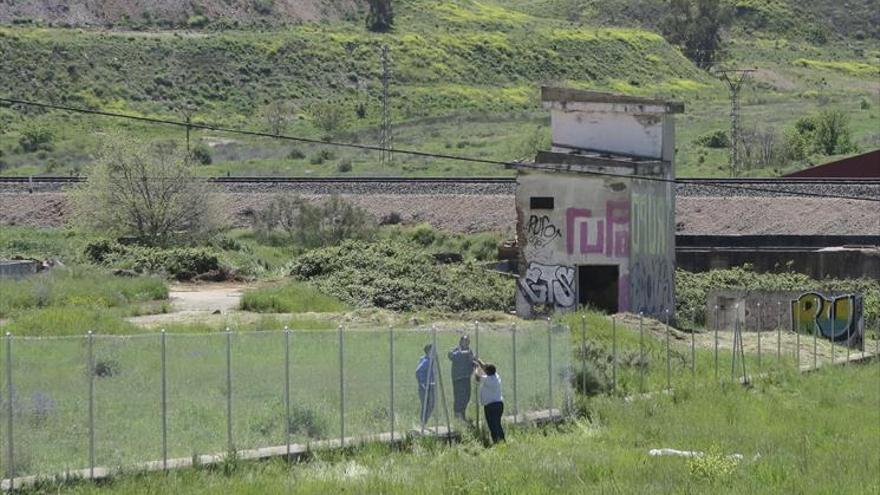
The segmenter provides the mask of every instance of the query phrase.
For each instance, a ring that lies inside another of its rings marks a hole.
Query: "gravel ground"
[[[679,234],[730,235],[793,234],[812,235],[880,235],[880,203],[852,200],[794,197],[707,197],[684,196],[676,198],[676,221]],[[405,223],[427,222],[439,228],[457,232],[500,231],[512,236],[516,220],[513,194],[485,194],[413,193],[403,194],[342,194],[348,199],[365,208],[379,218],[392,212],[400,213]],[[58,226],[63,224],[67,209],[63,193],[0,193],[0,225]],[[253,192],[236,192],[227,194],[229,207],[237,225],[247,225],[251,214],[264,206],[274,195],[256,188]],[[309,194],[305,198],[318,199],[327,195]]]

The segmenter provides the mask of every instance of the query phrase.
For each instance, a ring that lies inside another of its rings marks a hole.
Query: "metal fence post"
[[[581,320],[581,375],[582,395],[587,396],[586,364],[586,352],[587,348],[586,341],[586,315],[582,315]]]
[[[345,447],[345,404],[344,381],[344,346],[343,325],[338,325],[338,339],[339,361],[339,390],[340,412],[340,446]]]
[[[395,439],[395,387],[394,364],[394,335],[393,326],[389,326],[389,367],[390,399],[390,432],[391,442],[393,443]]]
[[[518,376],[517,367],[517,328],[516,324],[513,324],[512,331],[512,369],[513,377],[512,375],[513,392],[514,414],[514,423],[518,425],[519,419],[518,396],[518,391],[517,374]]]
[[[226,329],[226,379],[227,405],[227,434],[228,452],[233,452],[234,450],[233,444],[232,423],[232,363],[231,356],[232,332],[228,326]]]
[[[10,491],[14,490],[15,465],[14,446],[14,405],[13,382],[13,358],[12,343],[13,337],[11,333],[6,332],[6,374],[7,430],[7,459],[6,474],[9,481],[9,487]]]
[[[553,414],[553,383],[552,338],[552,320],[548,316],[548,323],[547,327],[548,333],[548,346],[547,350],[548,364],[548,389],[549,411],[551,418]]]
[[[762,329],[763,322],[761,304],[760,302],[757,302],[758,314],[758,326],[757,330],[758,332],[757,355],[758,365],[759,371],[762,367],[762,351],[761,347],[762,341],[762,335],[763,327]]]
[[[285,373],[284,382],[285,420],[285,434],[286,456],[287,461],[291,459],[291,407],[290,384],[290,330],[288,326],[284,326],[284,331],[284,375]]]
[[[831,322],[831,333],[830,337],[831,345],[831,364],[833,365],[835,362],[835,336],[836,338],[835,329],[836,306],[836,301],[833,301],[830,309],[829,314]]]
[[[665,324],[666,328],[666,350],[667,384],[667,390],[671,390],[671,366],[670,343],[669,310],[670,309],[665,309],[666,316],[666,320]]]
[[[738,340],[740,337],[739,330],[739,319],[735,315],[734,322],[733,334],[732,347],[732,354],[731,377],[731,382],[735,381],[736,371],[736,357]],[[734,306],[737,310],[736,312],[738,315],[738,304]]]
[[[715,379],[718,380],[719,354],[718,356],[719,348],[718,332],[720,324],[718,313],[719,308],[717,304],[714,307],[715,318],[714,333],[714,357]]]
[[[777,316],[776,320],[777,346],[777,364],[781,361],[781,306],[781,301],[777,301]]]
[[[167,361],[166,348],[166,330],[162,329],[160,335],[160,342],[161,364],[160,372],[161,378],[161,401],[162,455],[163,470],[167,470],[167,417],[167,374],[166,365]]]
[[[813,365],[813,369],[818,369],[818,360],[817,356],[818,346],[817,346],[819,330],[818,324],[815,324],[813,328],[813,352],[814,356]]]
[[[436,324],[432,324],[431,327],[432,349],[431,362],[431,368],[429,374],[428,384],[430,395],[433,396],[433,408],[432,412],[434,428],[435,437],[439,431],[439,420],[437,412],[437,389],[439,376],[439,367],[437,361],[438,357],[437,348],[437,337]],[[431,382],[434,381],[434,387],[431,391]],[[431,401],[430,397],[425,402]]]
[[[94,414],[95,400],[94,365],[93,332],[88,330],[87,337],[87,350],[88,372],[89,384],[88,407],[89,443],[89,478],[94,480],[94,471],[96,462],[95,447],[95,421]]]
[[[612,315],[612,391],[616,393],[617,387],[617,341],[616,324],[616,320]]]
[[[639,313],[639,350],[640,354],[639,363],[639,389],[640,393],[644,393],[644,378],[646,365],[645,361],[644,350],[644,337],[643,318],[644,314],[641,310]]]
[[[479,389],[478,387],[473,387],[474,391],[474,404],[477,432],[479,437],[482,438],[482,427],[480,418]],[[478,359],[481,359],[480,352],[480,330],[479,321],[474,321],[475,333],[475,354]]]

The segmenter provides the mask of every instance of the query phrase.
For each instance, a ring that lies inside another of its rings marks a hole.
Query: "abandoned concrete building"
[[[675,216],[674,161],[675,140],[674,115],[683,111],[683,104],[597,92],[557,88],[542,88],[542,102],[551,112],[552,150],[539,152],[534,162],[518,164],[516,196],[519,279],[517,285],[517,313],[523,316],[532,316],[550,311],[563,311],[586,305],[609,312],[628,311],[657,316],[674,311]]]

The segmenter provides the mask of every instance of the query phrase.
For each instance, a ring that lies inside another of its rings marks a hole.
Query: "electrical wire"
[[[12,105],[22,105],[46,109],[98,116],[131,120],[157,125],[164,125],[247,136],[298,142],[302,143],[381,152],[413,156],[501,166],[545,170],[540,165],[523,162],[505,161],[429,152],[411,149],[391,148],[364,144],[322,140],[318,139],[217,126],[205,123],[189,122],[103,111],[28,100],[0,97],[0,102]],[[871,198],[801,191],[788,191],[780,189],[726,184],[719,181],[718,183],[702,183],[706,187],[778,194],[788,196],[796,196],[880,202],[880,198]],[[686,180],[663,177],[591,171],[578,171],[579,174],[601,177],[636,180],[676,184],[686,184]]]

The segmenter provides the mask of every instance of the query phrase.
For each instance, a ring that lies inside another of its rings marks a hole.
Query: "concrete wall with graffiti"
[[[830,296],[815,292],[808,292],[791,301],[792,329],[800,333],[811,334],[818,332],[820,336],[833,341],[854,347],[860,346],[863,342],[864,330],[863,297],[855,294],[838,295]]]
[[[651,316],[662,316],[667,309],[673,313],[675,305],[675,289],[674,284],[675,254],[674,192],[672,183],[637,180],[632,183],[630,270],[629,280],[630,294],[629,308],[633,312],[642,312]]]
[[[574,309],[577,305],[577,267],[581,265],[608,265],[617,267],[620,279],[617,304],[624,309],[629,307],[630,205],[628,183],[619,179],[607,180],[570,174],[532,172],[521,172],[518,177],[517,202],[517,237],[520,250],[521,267],[517,293],[517,308],[519,315],[530,316],[536,306],[549,306],[556,310]],[[553,207],[532,208],[531,198],[553,198]]]

